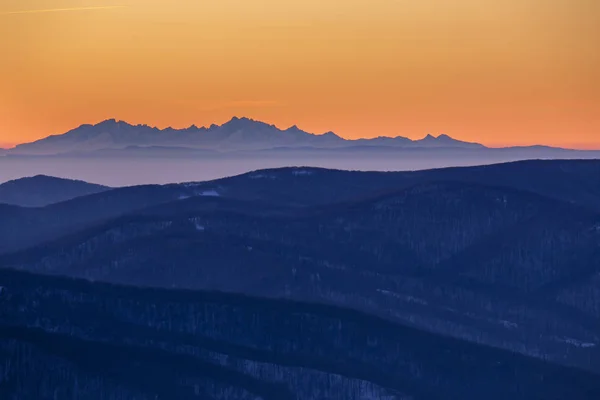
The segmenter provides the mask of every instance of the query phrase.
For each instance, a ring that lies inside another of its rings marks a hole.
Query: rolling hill
[[[598,353],[600,338],[597,330],[600,252],[599,212],[589,205],[592,181],[581,179],[594,172],[593,162],[554,162],[521,163],[481,168],[500,183],[511,174],[516,188],[472,183],[486,174],[475,168],[430,171],[433,176],[417,176],[413,173],[388,174],[299,169],[261,171],[215,182],[149,187],[147,195],[132,195],[129,212],[124,208],[107,209],[104,218],[87,219],[87,227],[62,227],[69,235],[45,243],[0,257],[3,266],[47,274],[57,274],[129,285],[214,290],[332,304],[358,309],[418,328],[600,372]],[[543,172],[554,169],[563,170],[573,188],[568,192],[550,191],[552,185],[541,182],[531,186],[537,193],[517,187],[527,180],[526,170],[535,171],[535,165]],[[86,198],[78,199],[82,216],[99,207],[85,206]],[[125,188],[111,191],[116,205]],[[141,199],[152,197],[154,204],[136,203]],[[158,201],[154,191],[164,191],[163,201]],[[72,208],[68,201],[59,206],[66,211]],[[103,204],[100,193],[93,204]],[[360,199],[350,197],[360,191]],[[447,179],[454,174],[463,178]]]
[[[142,289],[39,276],[0,269],[0,372],[0,392],[8,398],[35,399],[51,397],[62,398],[192,399],[207,398],[286,400],[336,399],[437,400],[463,398],[510,399],[590,399],[600,397],[600,377],[595,374],[477,344],[433,334],[344,308],[212,292]]]
[[[75,180],[65,179],[41,175],[31,177],[23,178],[10,181],[0,184],[0,203],[15,205],[26,207],[39,207],[72,199],[78,197],[102,192],[111,189],[108,187]]]

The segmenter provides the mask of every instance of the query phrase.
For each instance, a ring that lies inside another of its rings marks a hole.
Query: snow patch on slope
[[[306,176],[313,175],[314,172],[309,170],[299,169],[295,170],[293,170],[292,173],[295,176]]]
[[[596,343],[584,342],[578,340],[573,338],[565,337],[563,338],[555,338],[558,340],[564,343],[566,343],[573,346],[581,348],[591,348],[596,347]]]
[[[216,190],[212,189],[208,190],[205,190],[201,192],[198,194],[199,196],[216,197],[220,197],[220,195]]]
[[[414,297],[409,295],[405,295],[387,290],[381,289],[377,289],[377,292],[381,293],[385,295],[394,297],[402,300],[407,302],[419,304],[424,305],[428,305],[428,302],[422,299]]]
[[[275,175],[267,174],[262,174],[258,173],[260,174],[255,174],[249,175],[249,178],[252,179],[276,179],[276,177]]]

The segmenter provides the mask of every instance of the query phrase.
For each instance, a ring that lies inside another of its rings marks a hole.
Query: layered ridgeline
[[[106,186],[93,184],[76,180],[64,179],[48,176],[38,175],[31,177],[16,179],[0,184],[0,203],[29,207],[40,207],[69,200],[78,197],[102,192],[111,189]]]
[[[295,126],[283,130],[273,125],[247,118],[233,118],[224,124],[205,127],[192,126],[182,129],[160,129],[146,125],[132,125],[123,121],[107,120],[94,125],[86,124],[65,133],[53,135],[31,143],[24,143],[4,153],[8,155],[28,155],[149,156],[181,157],[185,156],[204,157],[232,152],[268,155],[303,154],[321,155],[326,154],[340,155],[355,154],[419,154],[462,154],[511,157],[516,159],[557,157],[562,158],[599,157],[600,151],[579,151],[541,146],[489,148],[481,144],[461,141],[444,134],[435,136],[428,135],[418,140],[412,140],[403,136],[350,140],[331,132],[320,134],[309,133]]]
[[[265,170],[210,182],[120,188],[36,209],[5,206],[2,216],[0,263],[3,267],[131,285],[178,289],[215,290],[349,307],[414,328],[524,354],[558,364],[600,372],[600,208],[600,161],[534,161],[490,166],[398,173],[372,173],[303,168]]]
[[[234,118],[224,124],[198,128],[194,126],[184,129],[159,129],[143,125],[132,125],[122,121],[110,120],[94,125],[83,125],[66,133],[51,136],[35,142],[19,145],[0,156],[0,181],[41,173],[101,183],[110,186],[119,186],[205,180],[231,176],[254,170],[293,166],[307,166],[335,169],[368,171],[419,170],[441,167],[479,165],[533,159],[589,159],[600,158],[600,150],[572,150],[539,145],[522,147],[490,148],[477,143],[464,142],[445,135],[428,135],[418,141],[403,137],[377,137],[370,139],[348,140],[334,133],[314,134],[302,130],[295,126],[285,129],[246,118]]]
[[[363,200],[425,183],[456,182],[518,189],[600,212],[600,161],[591,160],[571,161],[527,161],[477,167],[453,168],[408,172],[368,172],[333,170],[306,167],[263,170],[211,181],[163,185],[145,185],[103,190],[98,193],[48,205],[42,208],[26,208],[0,204],[0,254],[28,247],[90,227],[104,221],[150,207],[173,202],[178,207],[183,206],[182,200],[192,198],[208,207],[244,207],[271,213],[283,208],[303,208]],[[21,197],[20,203],[32,203],[38,201],[38,192],[43,191],[45,196],[53,195],[53,190],[71,181],[48,178],[26,178],[5,186],[5,197]],[[53,187],[43,186],[46,190],[32,189],[28,183],[41,181],[61,184]],[[24,185],[30,190],[20,190]]]
[[[127,149],[133,152],[142,148],[157,152],[170,150],[173,155],[186,149],[235,150],[248,150],[269,149],[281,147],[298,147],[332,148],[349,146],[438,147],[482,148],[482,145],[455,140],[446,135],[435,137],[429,135],[423,139],[414,141],[404,137],[389,138],[383,137],[372,139],[346,140],[332,132],[321,134],[308,133],[295,126],[285,129],[247,118],[234,118],[220,126],[214,124],[209,127],[199,127],[193,126],[183,129],[168,128],[163,130],[145,125],[132,125],[123,121],[107,120],[95,125],[84,125],[63,134],[54,135],[31,143],[18,145],[9,154],[48,154],[83,153],[123,149]]]
[[[0,391],[3,399],[81,398],[92,399],[234,399],[295,400],[335,399],[345,400],[386,399],[443,400],[472,398],[497,400],[514,399],[594,399],[600,397],[600,375],[551,363],[505,351],[429,333],[343,308],[278,300],[269,300],[223,293],[133,288],[38,276],[0,269]]]

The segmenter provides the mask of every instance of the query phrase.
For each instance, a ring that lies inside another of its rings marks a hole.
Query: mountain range
[[[480,144],[461,141],[445,135],[434,136],[429,135],[417,141],[402,137],[347,140],[331,132],[319,135],[306,132],[295,126],[285,129],[247,118],[234,118],[224,124],[198,128],[194,126],[184,129],[160,129],[142,125],[132,125],[122,121],[108,120],[95,125],[83,125],[64,134],[51,136],[35,142],[20,145],[0,155],[0,182],[42,174],[100,183],[111,187],[206,180],[236,175],[254,170],[293,166],[308,166],[332,169],[372,171],[421,170],[425,169],[500,163],[533,159],[600,159],[600,150],[576,150],[539,146],[492,148]]]
[[[30,143],[21,144],[8,151],[8,155],[29,155],[86,154],[98,152],[108,154],[115,151],[169,151],[175,155],[184,151],[201,150],[215,152],[246,151],[277,149],[333,149],[365,149],[459,149],[482,150],[487,148],[480,144],[461,141],[444,134],[437,136],[428,135],[421,140],[412,140],[405,137],[381,137],[353,140],[345,139],[332,132],[321,134],[308,133],[295,126],[285,129],[280,129],[273,125],[247,118],[234,117],[222,125],[212,125],[208,127],[199,127],[193,126],[183,129],[168,128],[163,130],[145,125],[134,125],[112,119],[93,125],[86,124],[63,134],[55,135]]]
[[[131,286],[156,287],[177,291],[215,291],[322,304],[356,310],[425,332],[542,359],[555,364],[600,373],[600,332],[597,327],[600,316],[600,160],[551,160],[407,172],[362,172],[303,167],[261,170],[213,181],[109,189],[40,207],[0,205],[0,263],[3,268]],[[10,290],[10,280],[0,284]]]
[[[111,188],[45,176],[26,177],[0,187],[0,193],[14,204],[0,204],[0,399],[36,400],[41,398],[146,399],[442,400],[461,398],[586,400],[600,397],[600,160],[533,160],[493,165],[403,172],[365,172],[306,167],[263,169],[217,180]]]

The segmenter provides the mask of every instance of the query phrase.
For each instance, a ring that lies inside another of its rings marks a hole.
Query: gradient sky
[[[114,118],[162,127],[219,124],[235,116],[247,116],[284,127],[296,124],[306,130],[319,133],[331,130],[347,138],[401,135],[414,138],[441,133],[490,145],[539,143],[584,148],[600,148],[600,0],[165,0],[0,0],[0,144],[24,142],[65,131],[79,125]]]

